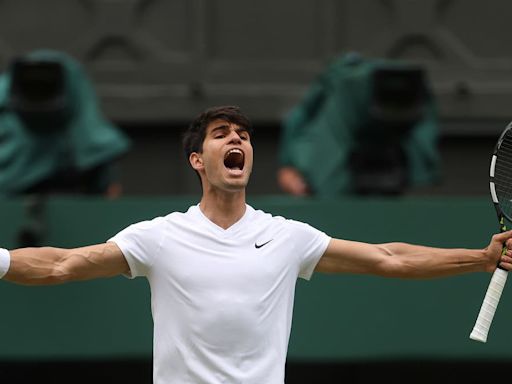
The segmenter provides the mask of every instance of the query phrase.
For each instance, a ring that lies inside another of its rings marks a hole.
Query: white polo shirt
[[[249,384],[283,384],[286,357],[291,327],[295,285],[298,277],[309,280],[331,237],[307,224],[257,211],[248,205],[244,216],[236,223],[225,230],[210,221],[197,206],[190,207],[186,213],[175,212],[165,216],[131,225],[110,239],[120,247],[130,267],[131,277],[146,276],[150,283],[154,329],[154,384],[240,383]]]

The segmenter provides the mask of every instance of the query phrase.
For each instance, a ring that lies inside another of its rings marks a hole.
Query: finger
[[[499,263],[500,267],[501,267],[507,270],[508,271],[510,271],[512,268],[512,263],[508,262],[501,262]]]
[[[510,231],[505,231],[505,232],[494,235],[494,239],[503,243],[507,242],[508,240],[512,238],[512,230],[508,230]],[[511,245],[512,247],[512,242]]]
[[[502,257],[501,255],[500,262],[511,263],[512,263],[512,256],[508,255],[503,255]]]

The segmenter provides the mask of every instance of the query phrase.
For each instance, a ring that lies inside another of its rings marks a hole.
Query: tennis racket
[[[492,199],[498,219],[500,232],[507,231],[506,220],[512,223],[512,123],[509,123],[499,138],[496,145],[491,159],[490,174],[490,190]],[[482,305],[475,324],[470,336],[470,339],[486,343],[489,330],[497,307],[507,280],[508,272],[498,266],[493,274],[485,295]],[[506,252],[506,247],[503,246],[502,254]]]

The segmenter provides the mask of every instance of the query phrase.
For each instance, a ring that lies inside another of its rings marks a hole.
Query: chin
[[[232,181],[228,181],[225,185],[226,189],[232,192],[236,192],[241,190],[245,190],[246,186],[247,188],[248,180],[234,180],[236,181],[230,180]]]
[[[229,184],[228,184],[226,189],[232,192],[236,192],[241,191],[246,189],[247,185],[247,183],[231,183]]]

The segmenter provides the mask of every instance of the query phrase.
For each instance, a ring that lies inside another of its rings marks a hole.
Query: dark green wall
[[[397,280],[359,276],[337,276],[315,275],[310,282],[299,281],[297,288],[295,312],[289,354],[291,360],[327,360],[346,361],[366,359],[378,360],[431,358],[478,359],[510,358],[507,324],[512,316],[512,301],[506,286],[486,345],[468,339],[491,275],[480,273],[460,277],[421,281]],[[31,287],[19,286],[0,281],[0,327],[2,334],[0,341],[0,359],[125,358],[151,356],[152,328],[148,285],[144,279],[131,280],[118,278],[48,287]],[[370,242],[405,241],[444,247],[484,247],[497,226],[492,205],[488,198],[404,198],[393,200],[304,200],[281,197],[263,197],[248,201],[254,206],[287,217],[306,221],[334,236]],[[44,244],[63,247],[75,247],[104,241],[129,224],[176,210],[183,210],[198,200],[194,197],[177,198],[126,198],[116,201],[97,199],[54,198],[46,202],[45,209],[47,231]],[[24,202],[20,200],[0,200],[0,245],[9,248],[16,247],[16,235],[24,221]]]

